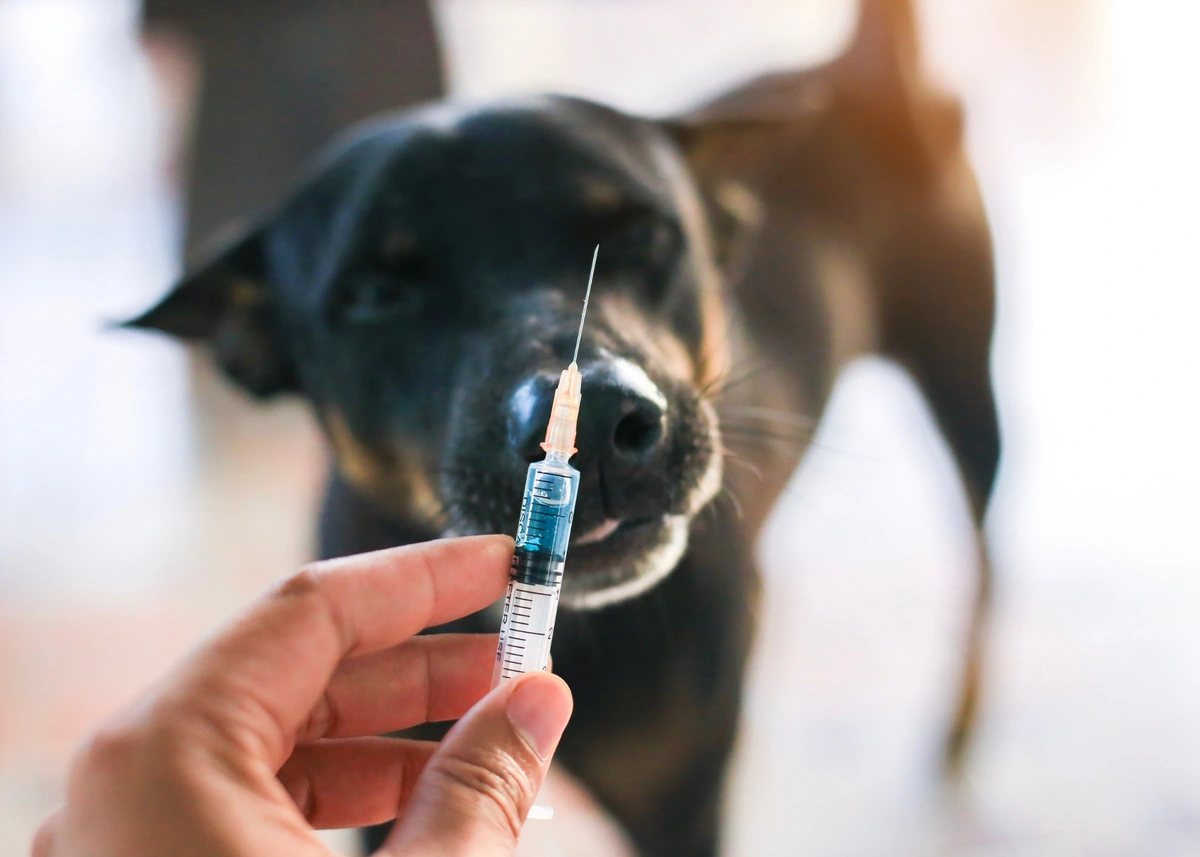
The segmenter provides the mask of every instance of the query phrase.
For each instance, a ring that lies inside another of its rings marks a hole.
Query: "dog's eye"
[[[421,309],[423,302],[423,292],[412,283],[381,273],[369,273],[358,276],[347,291],[342,307],[342,315],[345,320],[356,323],[374,323],[414,315]]]
[[[679,245],[680,231],[678,223],[656,211],[648,208],[631,206],[601,226],[601,243],[623,243],[632,251],[655,262],[665,262],[672,258]]]

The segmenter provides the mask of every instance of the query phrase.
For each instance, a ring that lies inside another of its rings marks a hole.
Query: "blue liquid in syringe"
[[[532,464],[529,469],[518,527],[509,585],[505,600],[493,685],[526,673],[547,670],[580,473],[568,464],[565,456],[552,451],[545,460]]]

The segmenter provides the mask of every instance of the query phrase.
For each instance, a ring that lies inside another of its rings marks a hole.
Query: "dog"
[[[681,117],[650,121],[577,98],[548,96],[472,106],[438,104],[380,118],[354,130],[324,156],[283,205],[183,279],[158,305],[126,324],[203,343],[230,379],[257,397],[294,393],[308,398],[332,448],[334,465],[320,521],[320,554],[334,556],[456,534],[515,531],[526,468],[539,454],[557,376],[571,355],[592,247],[602,247],[579,360],[584,386],[575,464],[582,476],[554,649],[554,667],[575,693],[576,711],[556,756],[622,824],[640,855],[713,855],[718,848],[721,791],[738,724],[741,688],[754,631],[759,582],[753,550],[760,528],[808,444],[840,368],[860,354],[880,352],[907,368],[921,388],[957,461],[979,536],[979,580],[966,647],[964,679],[947,741],[947,760],[960,761],[976,711],[991,575],[981,527],[999,460],[999,436],[988,367],[994,301],[991,239],[979,192],[963,152],[961,108],[920,77],[912,8],[899,0],[867,0],[851,47],[824,67],[762,77]],[[496,631],[494,609],[452,624],[451,630]]]

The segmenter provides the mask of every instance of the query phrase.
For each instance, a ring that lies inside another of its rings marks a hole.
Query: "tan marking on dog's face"
[[[395,444],[394,448],[368,445],[355,436],[342,413],[334,407],[322,410],[323,421],[334,453],[336,466],[347,482],[387,508],[442,527],[443,506],[427,469],[421,464],[421,456],[416,445],[408,442]],[[410,449],[410,454],[403,454],[402,449]]]
[[[267,296],[262,284],[255,280],[244,277],[236,277],[231,280],[229,286],[229,301],[232,306],[238,308],[248,308],[264,303]]]
[[[603,214],[615,211],[620,207],[624,200],[624,194],[618,184],[593,176],[584,176],[579,179],[580,192],[585,206],[595,213]]]
[[[727,376],[731,365],[731,350],[729,341],[728,318],[725,306],[719,291],[714,288],[705,288],[701,295],[702,329],[703,333],[701,347],[695,366],[696,383],[703,390],[711,389],[719,380]]]

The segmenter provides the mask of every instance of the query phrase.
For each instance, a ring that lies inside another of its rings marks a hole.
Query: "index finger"
[[[514,545],[506,536],[481,536],[435,541],[317,563],[297,573],[265,596],[189,661],[173,696],[183,695],[184,708],[202,714],[224,734],[231,728],[242,738],[255,736],[267,761],[277,768],[290,752],[296,733],[322,694],[340,660],[395,646],[427,627],[447,622],[486,607],[503,595]]]

